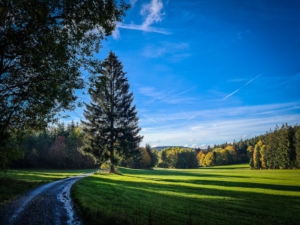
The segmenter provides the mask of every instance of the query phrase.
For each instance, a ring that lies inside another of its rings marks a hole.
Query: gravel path
[[[0,225],[11,225],[16,224],[20,225],[24,224],[29,225],[66,225],[64,224],[73,225],[82,225],[82,223],[75,214],[70,197],[70,188],[76,181],[90,174],[85,174],[74,177],[61,180],[46,184],[23,194],[7,204],[1,205],[0,210]]]

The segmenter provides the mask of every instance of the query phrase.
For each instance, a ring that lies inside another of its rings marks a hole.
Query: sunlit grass
[[[6,175],[7,176],[14,179],[19,179],[24,181],[35,182],[39,181],[48,182],[54,181],[56,180],[65,178],[75,176],[79,174],[90,172],[95,170],[9,170]],[[2,176],[4,175],[3,173]]]
[[[240,165],[236,166],[219,167],[200,169],[178,170],[163,169],[147,170],[120,169],[122,175],[96,174],[78,181],[72,190],[72,195],[84,214],[84,217],[88,224],[108,224],[114,222],[121,224],[246,224],[297,224],[300,210],[300,170],[249,170],[247,165]]]
[[[94,170],[36,170],[8,170],[6,174],[2,172],[0,174],[0,204],[8,200],[12,199],[16,196],[24,192],[40,185],[46,183],[61,179],[78,175],[84,173],[91,172]]]

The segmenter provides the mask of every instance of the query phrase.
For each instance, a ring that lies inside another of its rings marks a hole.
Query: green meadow
[[[300,170],[250,170],[247,165],[235,165],[218,167],[180,170],[176,169],[137,170],[124,168],[119,168],[120,174],[114,174],[98,173],[82,179],[72,187],[72,196],[86,224],[229,224],[299,224],[300,219]]]
[[[12,199],[18,195],[24,192],[40,185],[46,183],[69,177],[75,176],[80,174],[95,171],[93,170],[8,170],[7,173],[0,172],[0,204],[8,200]]]

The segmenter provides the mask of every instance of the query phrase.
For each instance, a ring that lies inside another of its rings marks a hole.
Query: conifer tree
[[[266,145],[262,145],[259,150],[260,152],[261,159],[260,157],[261,164],[261,167],[265,169],[266,167],[267,169],[266,156]]]
[[[295,163],[298,168],[300,168],[300,127],[299,125],[295,125],[294,128],[295,131],[294,142],[296,157],[296,163]]]
[[[89,91],[92,100],[90,104],[86,104],[86,109],[84,115],[87,121],[82,121],[84,125],[84,130],[86,133],[84,140],[84,145],[81,149],[86,153],[93,155],[99,162],[110,160],[111,164],[110,173],[116,173],[115,168],[116,162],[115,158],[116,154],[125,158],[129,157],[139,152],[138,148],[143,137],[139,135],[140,129],[138,126],[138,120],[136,107],[131,105],[133,101],[133,93],[128,92],[130,87],[124,71],[123,70],[123,66],[114,53],[110,52],[107,58],[99,65],[98,72],[100,75],[96,77]]]
[[[145,149],[148,153],[151,159],[151,163],[150,163],[149,167],[154,167],[158,160],[157,161],[157,157],[155,153],[153,152],[151,147],[150,144],[146,144],[145,147]]]
[[[290,168],[291,164],[292,146],[290,135],[290,130],[288,125],[286,123],[285,125],[283,124],[281,128],[279,130],[279,139],[278,146],[279,166],[280,168],[285,169]]]

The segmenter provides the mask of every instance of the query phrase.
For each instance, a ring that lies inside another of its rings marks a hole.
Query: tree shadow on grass
[[[198,169],[203,170],[249,170],[250,167],[248,166],[244,166],[244,164],[238,164],[234,166],[233,165],[221,166],[205,167],[201,167]]]
[[[99,188],[108,189],[114,193],[119,193],[116,198],[121,198],[128,195],[129,193],[135,197],[141,198],[141,202],[145,202],[145,205],[151,201],[155,203],[147,207],[151,209],[156,207],[157,215],[162,217],[163,213],[169,216],[176,216],[171,219],[169,224],[181,224],[187,219],[186,214],[192,214],[193,220],[200,222],[195,224],[285,224],[297,224],[300,199],[300,196],[290,196],[276,195],[268,192],[264,193],[256,193],[249,190],[230,190],[231,187],[235,187],[260,188],[274,190],[300,190],[297,186],[292,187],[281,185],[269,185],[265,186],[262,184],[241,182],[205,181],[196,183],[203,186],[197,187],[170,184],[163,181],[159,182],[146,182],[119,180],[111,179],[104,176],[98,176],[96,177],[89,177],[89,182],[94,183]],[[215,185],[225,188],[224,189],[208,187],[204,186]],[[194,183],[194,182],[180,181],[186,183]],[[130,206],[135,202],[129,202]],[[184,216],[184,220],[179,218]],[[110,201],[114,201],[113,197]]]
[[[156,176],[177,176],[196,177],[225,177],[244,178],[249,178],[249,176],[231,175],[207,173],[201,173],[201,170],[193,171],[190,172],[186,171],[173,169],[153,170],[148,171],[139,169],[138,170],[125,168],[121,168],[120,171],[126,174],[126,176],[129,176],[141,178],[137,175],[145,175],[145,177],[153,175]]]
[[[223,186],[230,187],[251,188],[264,189],[278,191],[293,191],[300,192],[300,186],[291,185],[273,184],[269,184],[250,182],[239,182],[219,180],[212,180],[190,179],[185,179],[187,180],[179,179],[175,179],[172,176],[170,179],[158,178],[147,178],[146,176],[142,179],[165,182],[184,183],[192,184],[209,185]],[[187,172],[172,170],[163,170],[163,172],[159,171],[153,174],[153,175],[180,176],[194,177],[199,178],[205,177],[220,178],[249,178],[249,176],[230,175],[222,174],[200,173]],[[272,180],[275,178],[268,178]],[[128,176],[133,176],[132,174]],[[138,178],[142,178],[140,177],[136,176]],[[265,179],[267,178],[262,178]]]
[[[245,188],[262,189],[272,190],[279,191],[293,191],[300,192],[300,186],[287,185],[271,184],[256,183],[250,182],[238,182],[226,181],[206,180],[173,180],[165,179],[161,179],[157,181],[167,182],[184,183],[191,184],[210,185],[218,186],[233,187]]]

